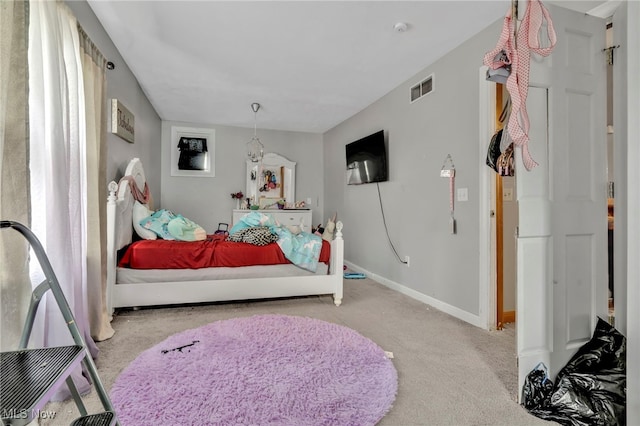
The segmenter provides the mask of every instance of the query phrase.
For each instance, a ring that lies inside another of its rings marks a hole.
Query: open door
[[[515,176],[504,176],[494,173],[495,207],[495,241],[493,255],[495,256],[496,278],[496,329],[501,330],[507,323],[516,323],[516,251],[515,236],[517,232],[518,212],[515,195]],[[508,119],[508,113],[510,105],[508,92],[503,84],[495,84],[495,131],[503,129]]]
[[[564,366],[573,353],[590,338],[598,317],[607,318],[607,281],[606,140],[605,65],[602,50],[605,44],[605,21],[588,15],[548,5],[559,40],[551,56],[544,59],[533,57],[528,105],[531,122],[530,147],[533,157],[540,165],[531,172],[524,171],[518,149],[516,159],[517,189],[519,208],[517,324],[517,345],[519,364],[519,386],[521,390],[525,376],[541,361],[546,363],[553,377]]]

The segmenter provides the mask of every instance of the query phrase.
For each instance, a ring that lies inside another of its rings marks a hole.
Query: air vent
[[[411,104],[427,94],[433,92],[433,74],[428,77],[417,84],[411,87],[410,93]]]

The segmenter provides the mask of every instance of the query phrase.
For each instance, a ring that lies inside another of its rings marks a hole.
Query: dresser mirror
[[[246,160],[246,193],[245,197],[250,199],[252,205],[258,205],[262,208],[276,208],[277,201],[285,200],[287,205],[295,203],[295,169],[296,163],[289,160],[284,157],[274,153],[266,153],[263,158],[262,162],[253,162],[250,160]]]

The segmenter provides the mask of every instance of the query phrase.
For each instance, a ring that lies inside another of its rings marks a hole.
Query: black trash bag
[[[498,159],[502,153],[500,149],[500,144],[503,134],[503,129],[501,129],[493,135],[489,145],[486,160],[486,164],[496,172],[498,172]]]
[[[521,401],[523,406],[528,410],[545,408],[548,404],[553,390],[553,381],[549,379],[547,368],[541,361],[527,376],[524,382]]]
[[[544,419],[554,421],[567,426],[587,426],[600,425],[604,426],[625,425],[626,421],[626,337],[599,317],[592,339],[581,347],[562,370],[558,373],[553,391],[546,407],[529,410],[531,414]]]

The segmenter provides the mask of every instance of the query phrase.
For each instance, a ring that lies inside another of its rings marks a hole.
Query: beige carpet
[[[368,279],[345,280],[345,293],[342,307],[335,307],[329,296],[204,305],[173,308],[147,309],[119,312],[112,323],[116,333],[112,339],[98,344],[101,352],[96,362],[103,384],[109,389],[119,373],[141,352],[175,333],[222,319],[270,313],[306,316],[340,324],[352,328],[394,354],[393,362],[399,375],[398,395],[393,407],[379,425],[383,426],[438,425],[538,425],[550,423],[530,415],[516,402],[517,384],[514,325],[502,331],[488,332],[470,325]],[[50,403],[45,409],[58,412],[54,421],[41,421],[41,425],[67,425],[79,414],[73,402]],[[85,399],[89,412],[97,412],[101,406],[93,390]]]

